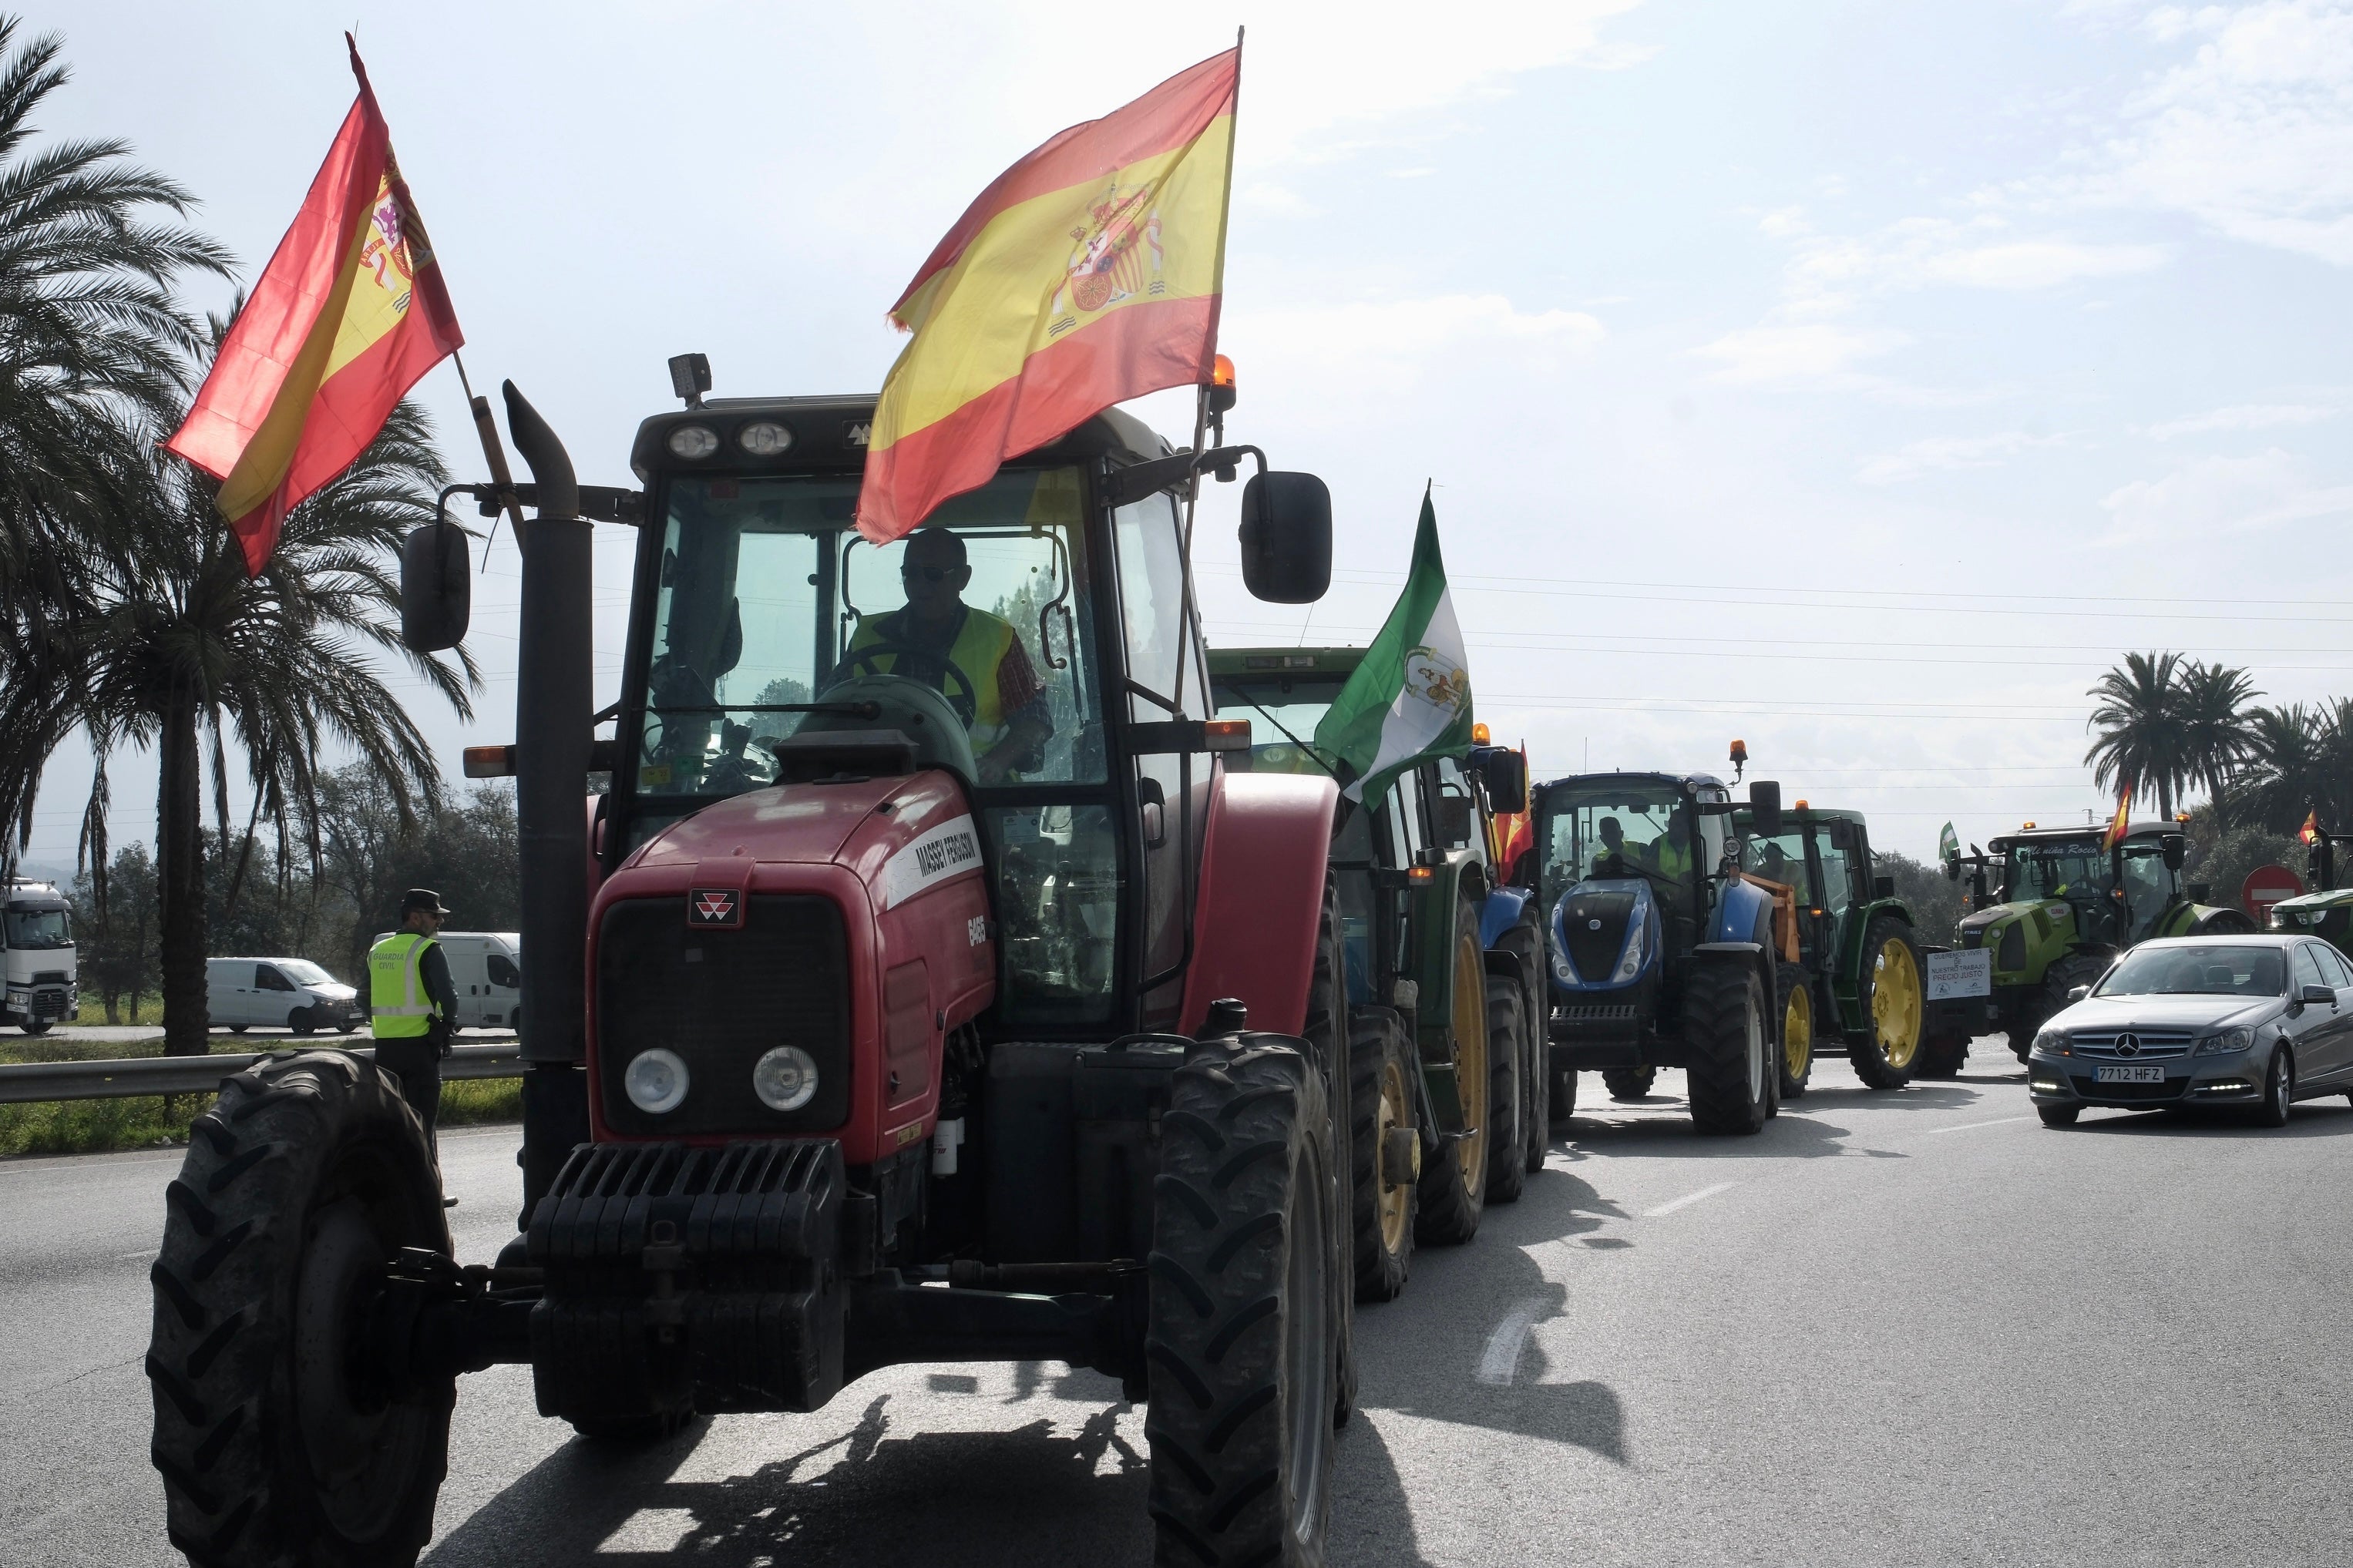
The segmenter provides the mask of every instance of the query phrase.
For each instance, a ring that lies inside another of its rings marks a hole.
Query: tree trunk
[[[161,979],[166,1056],[206,1055],[209,1048],[206,973],[207,932],[202,857],[200,761],[195,694],[183,688],[173,690],[163,715],[159,748],[158,876],[160,913]]]

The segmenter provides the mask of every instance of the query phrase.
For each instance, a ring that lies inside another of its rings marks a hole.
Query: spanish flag
[[[889,314],[893,323],[914,335],[886,378],[871,428],[858,517],[860,532],[878,543],[905,536],[944,500],[986,483],[1004,459],[1052,441],[1113,404],[1153,391],[1211,379],[1220,305],[1240,47],[1191,68],[1109,116],[1064,130],[992,182],[944,237]]]
[[[2133,792],[2132,786],[2128,783],[2121,790],[2116,814],[2104,837],[2103,848],[2112,850],[2122,842],[2127,831],[2129,811]]]
[[[2309,812],[2306,820],[2298,830],[2297,836],[2300,841],[2307,846],[2312,846],[2319,840],[2321,834],[2316,807]]]
[[[216,503],[238,540],[249,574],[259,575],[275,550],[287,513],[348,468],[375,438],[401,398],[426,372],[464,342],[413,202],[394,160],[387,129],[353,44],[350,56],[360,90],[294,222],[280,244],[224,342],[187,417],[165,447],[222,481]]]

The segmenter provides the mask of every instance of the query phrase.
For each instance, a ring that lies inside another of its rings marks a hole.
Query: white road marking
[[[1533,1297],[1524,1300],[1510,1311],[1491,1333],[1474,1376],[1482,1384],[1495,1386],[1510,1386],[1527,1338],[1537,1317],[1550,1302],[1547,1298]]]
[[[1723,1193],[1736,1185],[1736,1182],[1725,1182],[1711,1185],[1645,1212],[1644,1217],[1660,1217]]]
[[[2014,1117],[1985,1121],[1929,1129],[1929,1133],[1947,1133],[2036,1121],[2034,1117]]]
[[[145,1249],[116,1255],[112,1260],[144,1260],[158,1258],[160,1251],[160,1247]]]

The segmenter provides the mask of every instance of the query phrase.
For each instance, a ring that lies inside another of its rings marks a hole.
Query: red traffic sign
[[[2306,890],[2303,880],[2292,868],[2274,864],[2256,868],[2245,878],[2241,895],[2241,905],[2260,926],[2266,923],[2270,906],[2279,900],[2302,895]]]

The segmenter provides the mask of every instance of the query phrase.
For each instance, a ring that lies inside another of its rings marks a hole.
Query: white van
[[[456,1028],[482,1027],[513,1028],[518,1026],[521,1003],[520,940],[518,932],[467,932],[444,931],[434,939],[444,952],[457,999]],[[382,932],[375,940],[379,942],[393,933]]]
[[[304,959],[283,957],[229,957],[207,959],[207,1001],[210,1024],[242,1034],[251,1027],[288,1028],[299,1036],[331,1027],[346,1036],[355,1031],[364,1016],[354,987],[337,983],[326,970]]]

